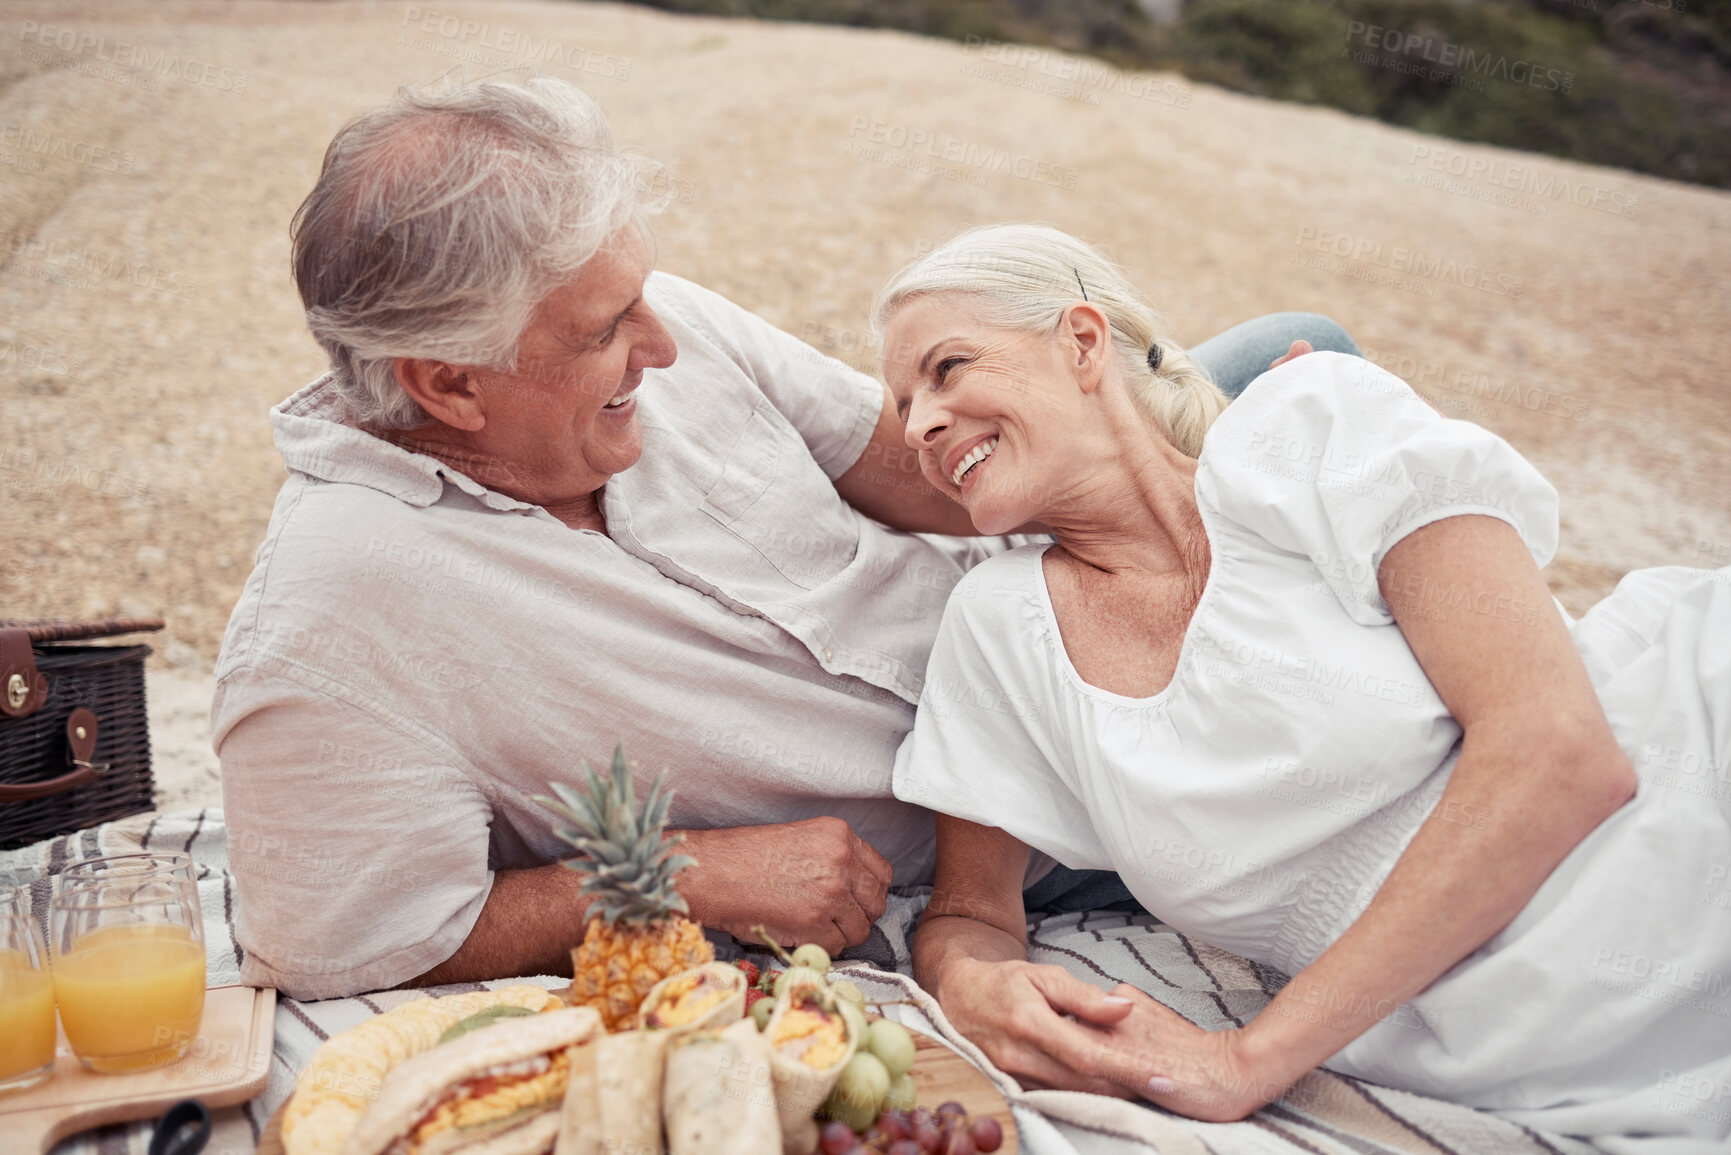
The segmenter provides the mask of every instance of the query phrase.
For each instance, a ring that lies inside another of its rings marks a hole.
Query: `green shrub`
[[[1153,25],[1133,0],[649,0],[654,6],[683,11],[892,28],[962,40],[973,37],[1047,45],[1097,55],[1121,67],[1170,69],[1202,82],[1277,99],[1319,104],[1464,141],[1477,141],[1723,187],[1731,186],[1731,0],[1189,0],[1177,26]],[[1371,26],[1400,33],[1427,47],[1390,52],[1361,43]],[[1451,45],[1457,58],[1470,50],[1472,66],[1443,65],[1440,45]],[[1542,84],[1520,81],[1537,66]]]

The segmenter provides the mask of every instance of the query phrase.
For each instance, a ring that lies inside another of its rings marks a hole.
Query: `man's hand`
[[[1291,345],[1287,353],[1270,364],[1270,370],[1274,369],[1300,356],[1313,352],[1313,347],[1305,340],[1295,340]]]
[[[819,817],[790,823],[686,832],[686,849],[699,863],[680,876],[679,884],[694,917],[707,926],[728,931],[743,942],[757,941],[752,927],[762,924],[777,941],[788,946],[812,942],[834,955],[865,940],[884,910],[893,867],[839,817]]]
[[[944,976],[942,1006],[955,1029],[982,1049],[1000,1069],[1028,1085],[1133,1098],[1145,1093],[1148,1077],[1136,1064],[1142,1050],[1132,1045],[1133,1036],[1118,1037],[1108,1032],[1132,1013],[1134,1005],[1122,988],[1109,996],[1058,967],[1013,960],[999,962],[957,957]]]

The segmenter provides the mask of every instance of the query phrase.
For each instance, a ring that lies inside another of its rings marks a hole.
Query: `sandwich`
[[[531,1014],[564,1007],[564,1002],[538,986],[519,985],[435,998],[417,996],[330,1038],[321,1045],[297,1081],[297,1089],[282,1111],[282,1137],[286,1155],[337,1155],[372,1102],[376,1100],[390,1071],[411,1057],[432,1049],[453,1026],[482,1014],[498,1014],[507,1008]]]
[[[347,1155],[543,1155],[552,1149],[559,1129],[560,1109],[570,1076],[571,1051],[600,1033],[600,1017],[589,1008],[572,1008],[518,1018],[504,1018],[461,1034],[397,1066],[387,1077],[377,1099],[359,1121],[342,1152]]]

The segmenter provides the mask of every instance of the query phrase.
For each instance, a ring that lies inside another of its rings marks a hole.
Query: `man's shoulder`
[[[671,313],[679,320],[712,333],[724,328],[729,321],[749,311],[717,292],[678,275],[657,269],[651,273],[644,287],[644,297],[659,313]]]

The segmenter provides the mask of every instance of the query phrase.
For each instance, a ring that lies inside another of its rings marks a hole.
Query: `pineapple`
[[[713,949],[673,884],[675,875],[694,860],[672,852],[683,837],[663,834],[671,797],[659,777],[637,813],[631,772],[620,743],[614,753],[610,778],[604,779],[585,762],[583,789],[550,783],[557,798],[539,796],[536,800],[572,824],[554,831],[582,853],[564,864],[586,877],[581,892],[592,897],[583,944],[573,950],[572,1003],[595,1008],[609,1031],[631,1028],[643,999],[661,979],[714,960]]]

